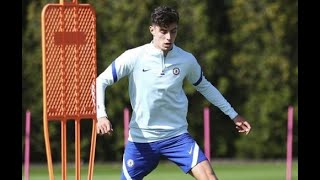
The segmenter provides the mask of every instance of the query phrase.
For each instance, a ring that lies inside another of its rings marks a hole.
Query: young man
[[[129,91],[130,99],[133,111],[130,123],[129,137],[124,152],[121,179],[130,179],[141,180],[153,170],[155,169],[159,162],[161,156],[165,157],[176,164],[186,173],[188,173],[198,180],[216,180],[217,178],[208,160],[198,145],[188,132],[188,125],[186,117],[188,108],[188,101],[183,89],[183,83],[185,78],[202,94],[214,105],[231,118],[234,122],[238,131],[248,134],[251,128],[249,123],[241,116],[237,113],[221,94],[211,83],[207,81],[195,57],[191,54],[178,47],[174,44],[178,29],[179,17],[178,12],[174,9],[164,6],[155,8],[151,15],[151,22],[150,31],[153,36],[153,40],[149,43],[136,48],[125,51],[109,65],[106,70],[97,77],[96,89],[97,107],[97,133],[102,134],[112,134],[113,128],[105,110],[105,88],[118,81],[125,76],[129,76]]]

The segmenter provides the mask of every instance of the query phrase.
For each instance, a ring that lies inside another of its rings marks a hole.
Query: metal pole
[[[129,112],[128,108],[124,108],[124,144],[128,143],[127,142],[128,137],[129,125]]]
[[[286,180],[291,180],[292,176],[291,177],[292,173],[292,147],[293,125],[293,107],[291,106],[289,106],[288,111],[288,121],[287,138],[287,154],[286,171]]]
[[[209,161],[211,161],[210,152],[210,114],[209,109],[210,108],[206,107],[205,106],[203,114],[204,116],[204,140],[205,154]]]
[[[24,170],[25,180],[29,180],[29,163],[30,159],[29,161],[30,151],[30,126],[31,114],[29,110],[27,110],[26,115],[26,122],[25,127],[26,125],[25,134],[25,155],[24,166]]]

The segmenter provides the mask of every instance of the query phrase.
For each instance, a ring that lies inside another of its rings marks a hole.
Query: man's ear
[[[150,25],[152,26],[149,26],[150,33],[153,35],[154,35],[154,30],[155,32],[154,26]]]

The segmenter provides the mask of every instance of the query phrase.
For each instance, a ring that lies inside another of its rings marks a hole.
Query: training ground
[[[212,160],[212,165],[219,179],[226,180],[286,180],[286,160],[267,160],[263,161],[241,160]],[[161,161],[157,168],[150,174],[143,179],[146,180],[162,180],[166,179],[183,180],[194,180],[191,176],[182,172],[175,164],[165,161]],[[120,180],[121,162],[103,163],[96,162],[94,166],[93,180]],[[49,176],[47,166],[46,164],[30,164],[29,179],[32,180],[49,180]],[[292,180],[298,180],[298,165],[297,160],[293,160],[292,169]],[[67,179],[75,179],[75,168],[73,164],[68,164]],[[55,179],[61,180],[61,164],[54,164],[54,171]],[[88,167],[86,163],[81,166],[81,179],[87,179]],[[22,165],[22,171],[24,171],[24,167]],[[23,180],[26,178],[22,175]]]

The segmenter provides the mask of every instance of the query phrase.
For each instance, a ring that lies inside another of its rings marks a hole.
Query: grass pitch
[[[242,161],[218,161],[213,160],[212,164],[216,174],[222,180],[286,180],[286,161],[266,161],[262,162]],[[161,161],[157,168],[150,174],[143,179],[146,180],[162,180],[166,179],[183,180],[194,180],[191,176],[182,172],[176,165],[170,162]],[[105,163],[103,164],[97,163],[94,165],[93,180],[120,180],[121,163]],[[47,164],[40,165],[30,165],[29,178],[31,180],[49,180],[47,165]],[[292,167],[292,180],[298,180],[298,165],[297,161],[294,161]],[[67,175],[67,179],[75,179],[75,170],[73,165],[68,165]],[[55,179],[60,180],[61,178],[61,168],[60,164],[56,164],[58,165],[54,165],[54,171]],[[87,179],[88,169],[88,165],[81,165],[81,179],[85,180]],[[22,171],[24,171],[24,167],[22,167]],[[21,179],[25,179],[23,175]]]

